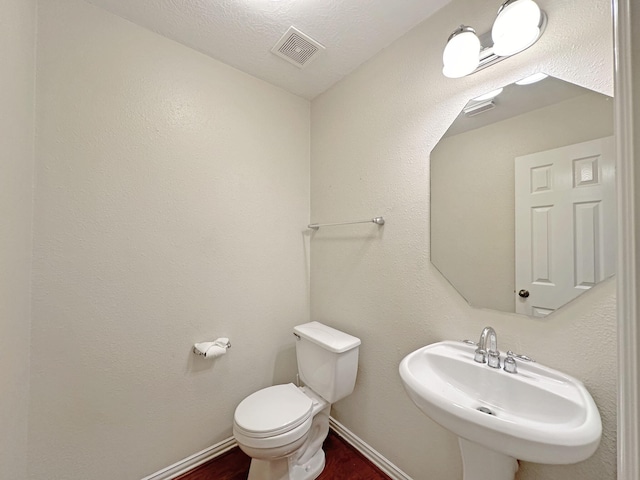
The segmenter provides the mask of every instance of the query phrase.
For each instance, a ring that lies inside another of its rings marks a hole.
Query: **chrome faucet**
[[[500,368],[500,353],[497,347],[497,335],[495,331],[492,327],[488,326],[483,329],[478,343],[478,347],[475,351],[474,360],[479,363],[486,363],[493,368]]]

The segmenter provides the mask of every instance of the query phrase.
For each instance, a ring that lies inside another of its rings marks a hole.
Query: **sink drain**
[[[491,415],[495,415],[489,408],[482,406],[480,407],[478,407],[477,410],[483,413]]]

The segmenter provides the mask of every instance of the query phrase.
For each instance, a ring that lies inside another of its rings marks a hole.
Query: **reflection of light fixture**
[[[473,28],[462,25],[452,33],[443,52],[443,74],[450,78],[459,78],[467,75],[476,70],[479,64],[480,42]]]
[[[482,45],[472,28],[464,25],[455,30],[449,38],[443,54],[443,75],[452,78],[457,78],[467,75],[526,49],[537,41],[546,25],[546,15],[533,0],[505,0],[499,9],[491,33],[492,45]],[[488,33],[479,38],[489,37]]]
[[[529,85],[540,81],[543,80],[548,77],[548,75],[540,72],[529,76],[515,82],[515,84],[520,86]]]
[[[490,100],[496,97],[500,94],[501,94],[504,89],[505,88],[500,88],[482,95],[472,99],[472,101],[477,102],[481,102],[486,100]]]

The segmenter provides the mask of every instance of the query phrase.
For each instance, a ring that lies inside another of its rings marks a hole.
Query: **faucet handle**
[[[509,350],[508,352],[507,350],[507,356],[512,357],[528,362],[536,362],[536,360],[526,355],[519,354],[512,352],[514,351]]]
[[[487,361],[487,352],[481,348],[477,348],[475,351],[474,356],[474,361],[480,363],[486,363]]]
[[[506,372],[509,373],[513,374],[517,373],[517,363],[513,356],[509,354],[514,353],[509,351],[503,363],[504,367],[503,367]]]
[[[487,362],[489,367],[494,368],[500,368],[500,352],[497,350],[490,350],[489,349]]]

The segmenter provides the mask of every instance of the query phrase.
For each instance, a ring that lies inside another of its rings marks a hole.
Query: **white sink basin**
[[[552,464],[569,464],[585,460],[595,452],[600,440],[602,427],[599,412],[590,394],[579,380],[537,363],[518,361],[518,372],[513,374],[473,361],[475,347],[459,342],[444,341],[423,347],[407,355],[400,364],[400,374],[407,393],[420,410],[433,420],[460,437],[507,456],[533,462]],[[479,411],[482,406],[492,413]]]

